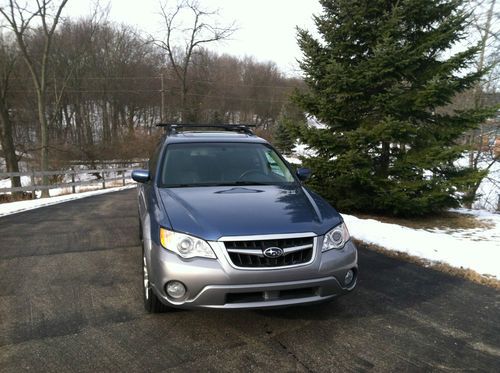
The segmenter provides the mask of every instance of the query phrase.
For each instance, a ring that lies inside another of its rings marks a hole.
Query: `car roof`
[[[202,142],[200,143],[209,142],[223,142],[246,143],[257,143],[268,144],[267,141],[253,134],[225,131],[184,131],[181,132],[170,134],[165,138],[165,142],[169,144],[174,143],[185,143]]]

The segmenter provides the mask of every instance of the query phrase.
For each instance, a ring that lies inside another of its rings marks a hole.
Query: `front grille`
[[[279,267],[288,266],[306,263],[312,259],[313,251],[313,243],[314,241],[312,237],[301,237],[297,238],[266,240],[242,241],[225,241],[225,246],[230,258],[235,266],[249,268],[274,267]],[[263,251],[271,247],[276,247],[280,248],[284,251],[284,255],[276,258],[269,258],[263,255]]]

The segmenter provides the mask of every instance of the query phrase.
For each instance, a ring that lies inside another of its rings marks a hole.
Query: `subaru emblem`
[[[277,258],[283,256],[284,253],[282,249],[278,247],[269,247],[263,251],[263,255],[266,257],[271,258]]]

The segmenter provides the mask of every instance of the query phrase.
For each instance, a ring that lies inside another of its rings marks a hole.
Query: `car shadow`
[[[359,248],[359,274],[357,288],[352,292],[329,302],[283,308],[254,310],[255,314],[267,317],[289,319],[304,319],[317,320],[354,318],[393,313],[395,309],[400,310],[411,308],[437,297],[441,297],[468,282],[468,281],[405,261],[389,257],[367,249]]]

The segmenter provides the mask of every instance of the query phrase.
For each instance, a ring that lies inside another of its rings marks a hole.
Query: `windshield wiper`
[[[260,182],[252,181],[234,181],[236,182],[220,183],[215,185],[218,186],[242,186],[261,185],[272,185],[272,184]]]
[[[184,184],[170,184],[164,185],[161,187],[168,188],[174,188],[195,187],[209,187],[218,186],[216,187],[223,186],[240,186],[263,185],[274,185],[271,183],[267,183],[252,181],[234,181],[236,182],[219,183],[206,183]]]
[[[161,187],[166,188],[178,188],[191,187],[195,187],[199,185],[193,184],[168,184]]]
[[[233,184],[238,185],[272,185],[269,183],[261,182],[251,181],[238,181]]]

